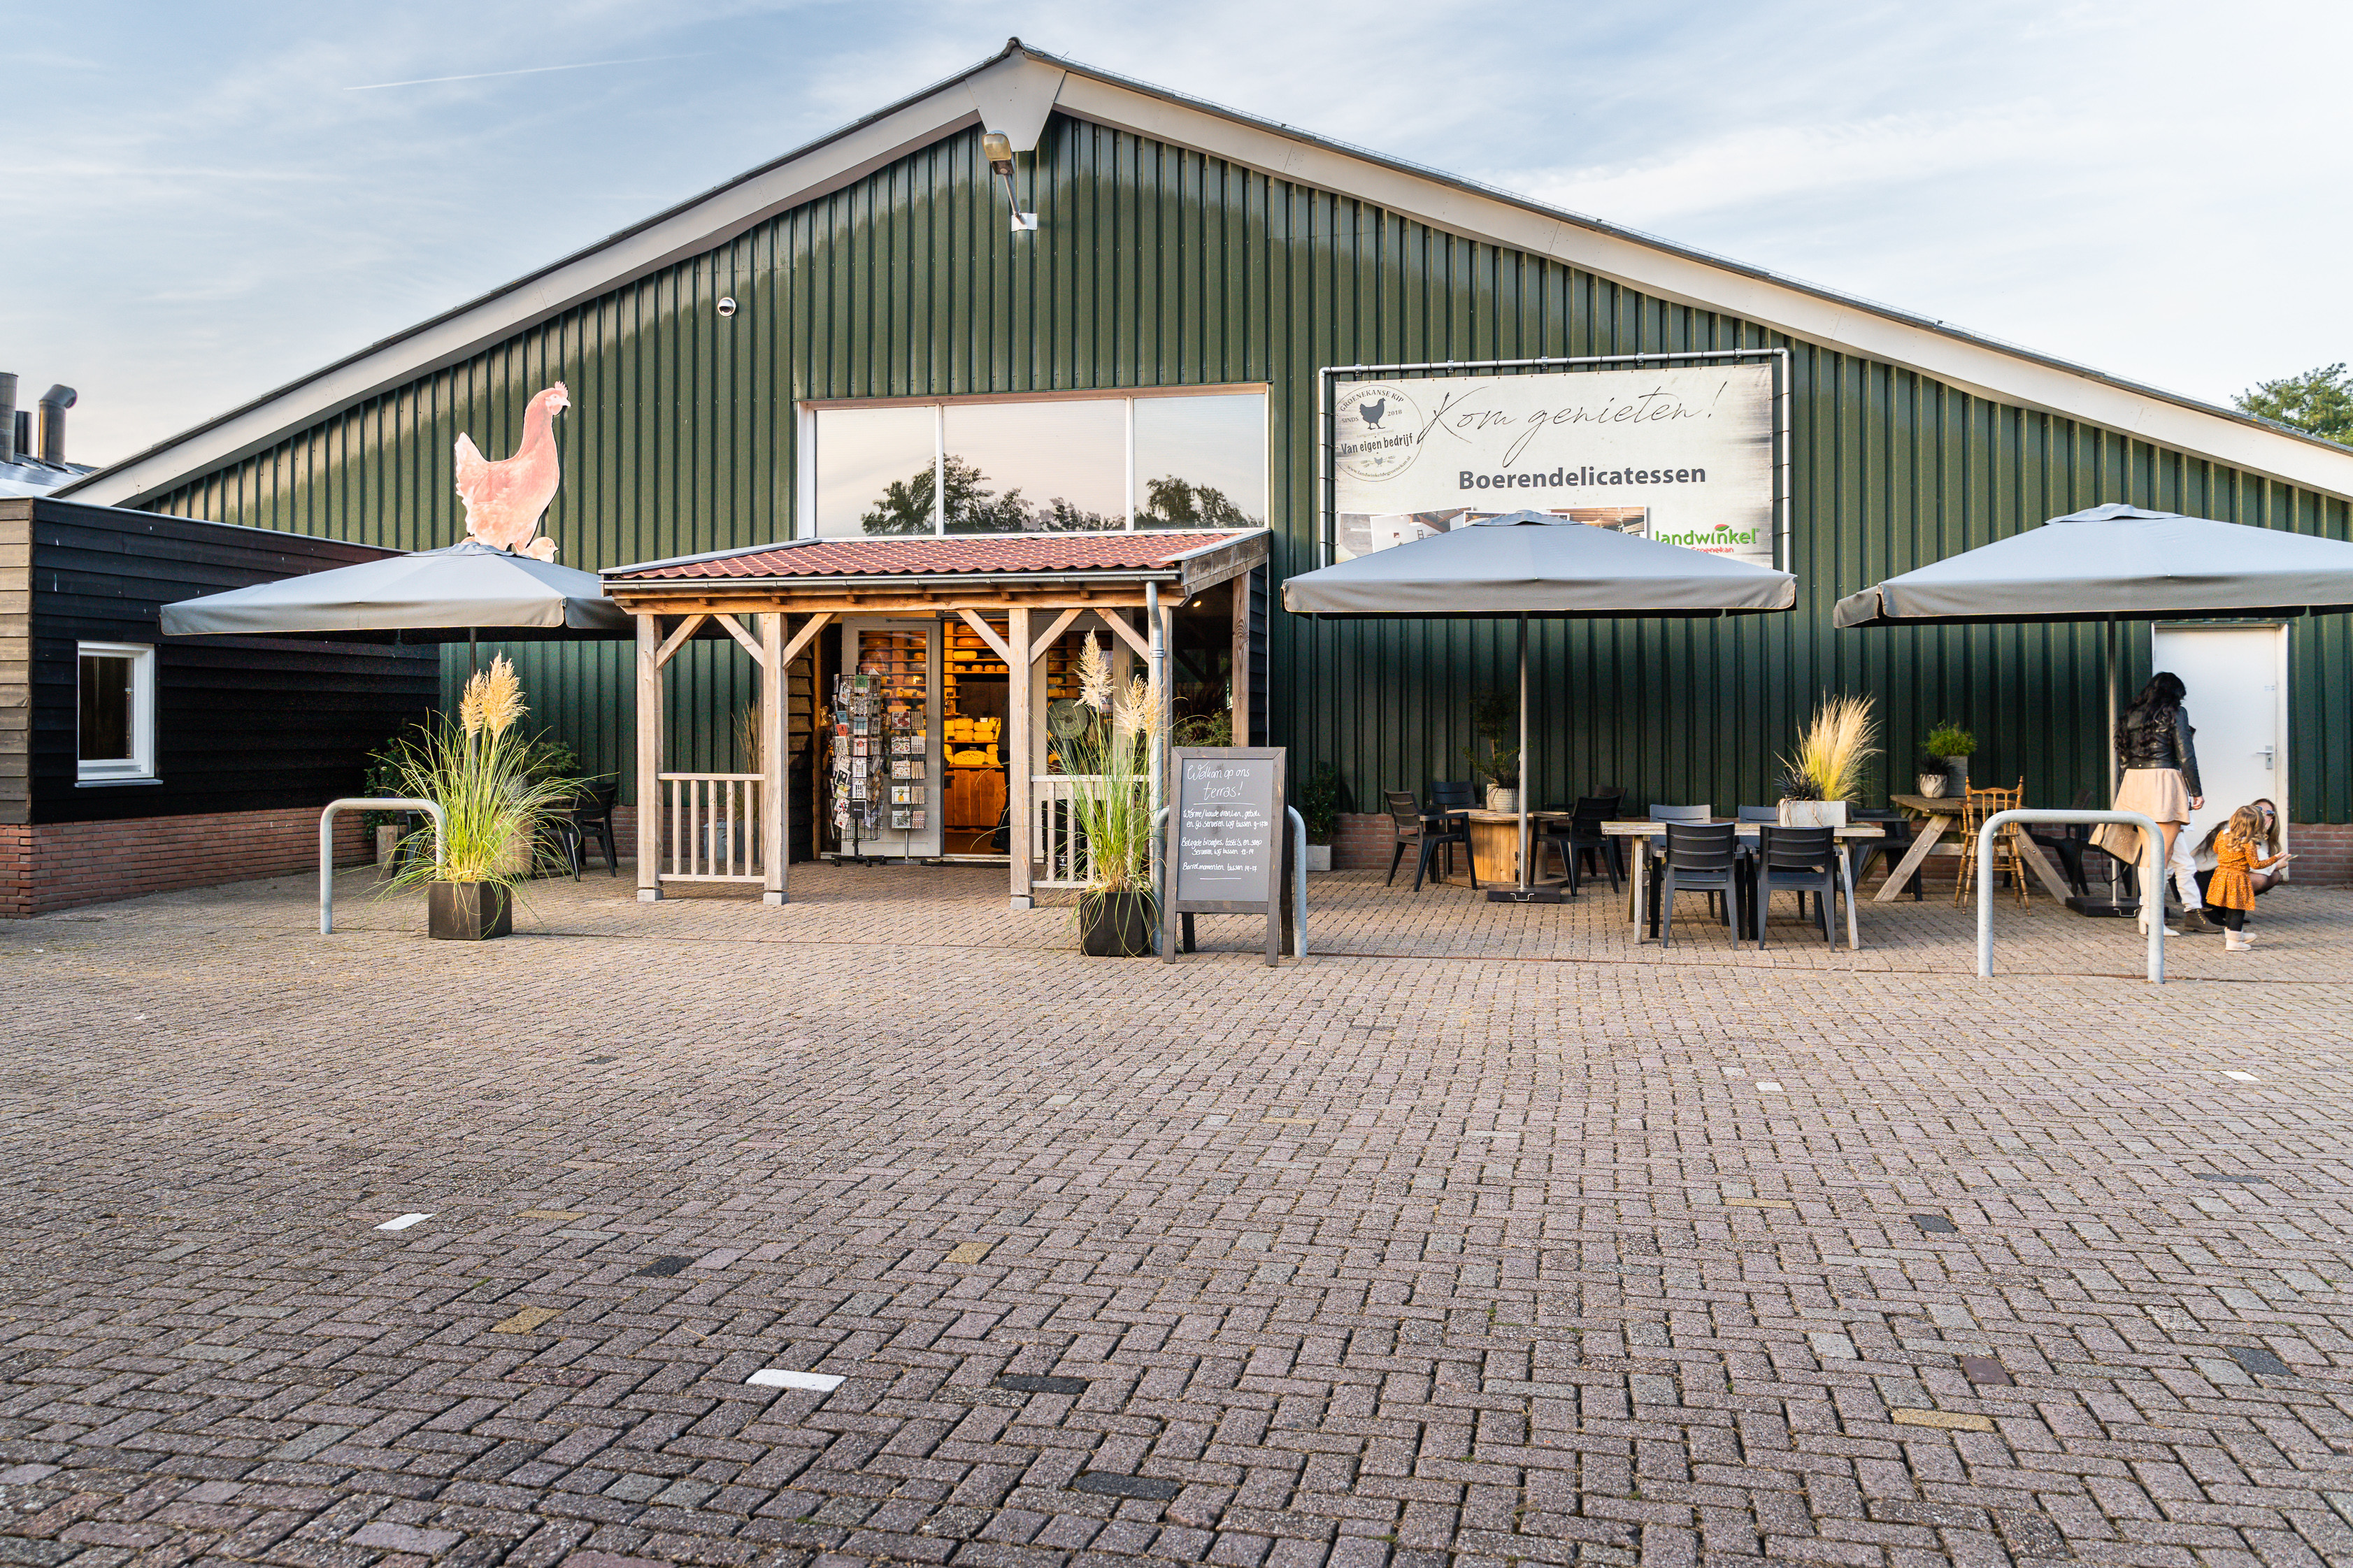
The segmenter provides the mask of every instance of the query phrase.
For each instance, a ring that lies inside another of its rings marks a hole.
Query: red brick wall
[[[1395,836],[1391,819],[1385,814],[1339,814],[1333,842],[1335,869],[1367,868],[1386,870],[1392,854]]]
[[[115,821],[0,826],[0,918],[23,918],[79,906],[195,887],[316,870],[319,809],[304,807],[267,811],[198,815]],[[358,812],[337,816],[336,863],[353,864],[372,857],[364,845]]]
[[[2337,886],[2353,884],[2353,824],[2290,824],[2287,835],[2288,847],[2299,858],[2289,865],[2293,881],[2310,885]]]

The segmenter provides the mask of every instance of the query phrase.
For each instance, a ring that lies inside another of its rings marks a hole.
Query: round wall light
[[[737,311],[737,301],[732,297],[723,297],[718,300],[716,308],[719,315],[723,317],[731,317]]]

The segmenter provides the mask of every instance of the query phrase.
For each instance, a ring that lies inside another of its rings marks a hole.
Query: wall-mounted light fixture
[[[1014,165],[1012,146],[1008,136],[998,132],[986,132],[983,139],[983,151],[989,163],[992,174],[1003,181],[1011,217],[1010,229],[1015,233],[1036,230],[1039,226],[1037,214],[1020,211],[1013,183]]]

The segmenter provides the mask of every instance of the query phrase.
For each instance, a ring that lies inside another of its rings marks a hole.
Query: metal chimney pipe
[[[65,465],[65,412],[78,402],[78,394],[75,389],[60,384],[53,384],[38,402],[38,446],[40,461],[60,467]]]
[[[18,454],[29,458],[34,450],[32,433],[32,412],[19,407],[14,414],[11,448]]]
[[[14,462],[16,447],[16,436],[17,376],[13,373],[0,373],[0,463]]]

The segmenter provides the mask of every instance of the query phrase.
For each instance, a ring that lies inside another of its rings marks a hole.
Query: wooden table
[[[1628,820],[1602,823],[1604,836],[1640,841],[1630,879],[1630,913],[1640,941],[1646,940],[1647,864],[1654,846],[1664,840],[1666,823]],[[1860,949],[1849,842],[1885,837],[1884,828],[1874,823],[1852,823],[1834,830],[1845,900],[1850,952]],[[1761,824],[1736,823],[1737,837],[1755,840]]]
[[[1473,875],[1481,882],[1497,886],[1517,885],[1519,872],[1518,851],[1518,813],[1472,809],[1454,814],[1467,820]],[[1547,820],[1567,820],[1572,813],[1533,811],[1528,813],[1533,853],[1541,866],[1543,824]],[[1532,876],[1531,886],[1560,882],[1565,879]]]
[[[1890,795],[1893,805],[1924,820],[1909,850],[1874,895],[1874,901],[1893,901],[1930,854],[1957,858],[1967,853],[1959,843],[1940,843],[1947,833],[1957,828],[1963,814],[1965,796],[1929,797],[1914,795]],[[2064,905],[2073,892],[2047,861],[2040,846],[2021,828],[2018,835],[2021,858],[2055,899]]]

